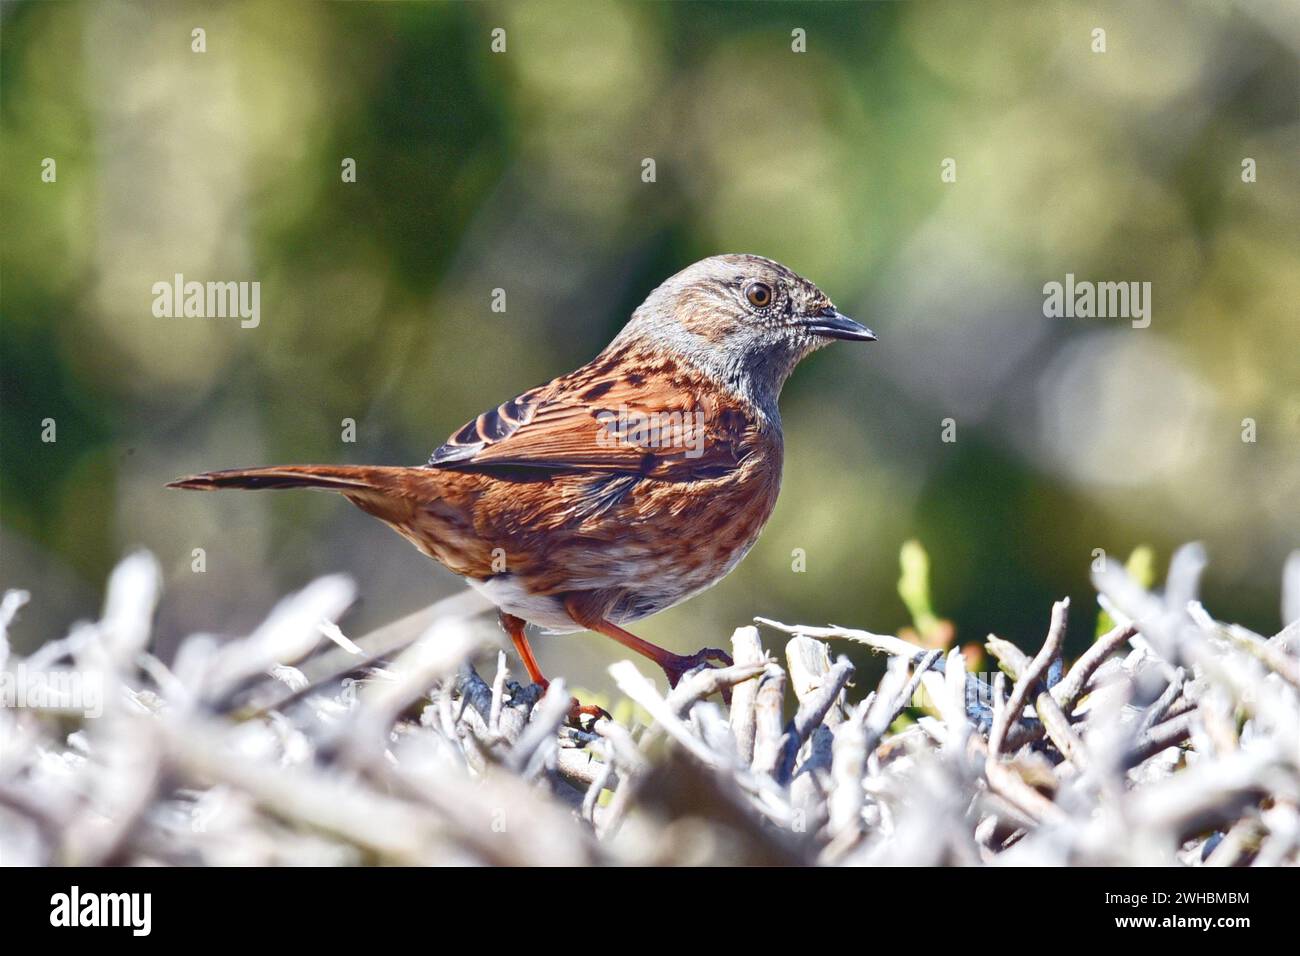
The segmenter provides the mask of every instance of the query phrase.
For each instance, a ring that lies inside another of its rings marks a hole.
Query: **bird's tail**
[[[417,475],[427,474],[425,469],[405,467],[310,465],[287,465],[214,471],[178,479],[169,483],[167,487],[195,490],[313,488],[348,493],[378,492],[388,495],[399,495],[410,486]]]
[[[209,472],[178,479],[169,483],[167,487],[196,490],[309,488],[338,492],[363,511],[383,521],[425,553],[438,560],[445,560],[432,544],[429,522],[421,517],[423,508],[442,496],[441,472],[425,467],[305,465],[286,465]]]

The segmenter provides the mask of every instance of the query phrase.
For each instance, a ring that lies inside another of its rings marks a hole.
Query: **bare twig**
[[[616,685],[652,718],[647,728],[603,718],[583,727],[568,725],[570,698],[558,679],[548,689],[513,682],[500,652],[490,686],[474,671],[473,656],[490,636],[455,610],[425,622],[416,641],[371,658],[318,615],[338,609],[352,585],[334,578],[289,597],[252,637],[222,643],[199,635],[183,640],[167,665],[146,647],[160,580],[155,562],[138,556],[112,577],[103,620],[85,623],[24,660],[0,637],[6,669],[71,666],[104,686],[103,718],[86,721],[65,692],[50,708],[0,708],[0,834],[8,863],[490,863],[568,865],[727,862],[1283,865],[1300,863],[1300,694],[1292,678],[1294,625],[1271,638],[1211,618],[1195,599],[1204,551],[1180,549],[1163,593],[1149,591],[1117,568],[1098,576],[1099,602],[1120,624],[1091,647],[1058,682],[1067,603],[1056,604],[1043,646],[1032,658],[993,635],[986,645],[1002,666],[992,688],[967,671],[961,650],[927,650],[893,637],[839,628],[787,627],[786,668],[763,653],[755,627],[736,630],[734,666],[693,671],[666,697],[627,660],[610,669]],[[889,657],[880,686],[862,698],[847,658],[834,661],[821,638],[853,640]],[[897,723],[922,686],[928,699],[915,723]],[[225,708],[231,699],[281,701],[285,709]],[[319,661],[343,654],[347,668],[323,679]],[[0,602],[0,632],[21,602],[11,594]],[[798,701],[792,720],[782,717],[787,684]],[[713,695],[732,689],[730,713]],[[1139,711],[1158,676],[1158,699]]]
[[[1106,659],[1120,647],[1127,643],[1137,632],[1136,626],[1131,623],[1124,623],[1116,626],[1096,640],[1076,661],[1063,678],[1052,690],[1053,697],[1068,715],[1083,695],[1092,676]]]
[[[989,744],[990,758],[996,760],[999,756],[1009,728],[1012,722],[1019,719],[1029,694],[1036,686],[1051,665],[1059,656],[1068,617],[1069,598],[1054,603],[1051,621],[1043,646],[1014,685],[1010,698],[1000,711],[1001,721],[997,715],[999,711],[995,703],[995,716]]]
[[[759,685],[757,678],[736,684],[732,691],[732,702],[730,712],[730,722],[738,756],[742,764],[752,763],[755,734],[755,700]],[[760,644],[758,629],[751,626],[736,629],[732,637],[733,659],[737,665],[766,663],[766,656]]]
[[[847,658],[840,657],[822,679],[820,686],[814,691],[809,691],[786,730],[776,774],[778,782],[787,782],[792,775],[799,750],[816,727],[820,726],[854,672],[853,666]]]

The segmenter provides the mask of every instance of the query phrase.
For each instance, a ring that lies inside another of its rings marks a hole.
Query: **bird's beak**
[[[842,314],[829,306],[816,315],[806,318],[802,324],[812,333],[830,338],[855,341],[876,341],[877,337],[871,330]]]

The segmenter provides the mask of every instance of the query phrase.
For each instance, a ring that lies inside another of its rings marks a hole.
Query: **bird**
[[[289,465],[211,471],[174,480],[167,487],[196,490],[309,488],[339,493],[468,583],[492,603],[533,684],[548,686],[525,632],[529,624],[557,634],[589,630],[606,636],[657,663],[673,688],[687,671],[732,659],[719,647],[681,656],[634,635],[625,626],[691,599],[729,574],[752,548],[777,504],[785,447],[777,398],[798,362],[834,340],[876,341],[874,332],[843,314],[816,285],[774,260],[751,254],[726,254],[702,259],[670,277],[649,294],[614,339],[590,362],[478,415],[450,436],[421,466]],[[606,713],[574,700],[570,719]]]

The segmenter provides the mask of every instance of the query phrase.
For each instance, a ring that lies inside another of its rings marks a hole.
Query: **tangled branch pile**
[[[866,631],[761,624],[790,634],[782,664],[764,652],[754,626],[735,631],[733,667],[693,671],[666,697],[628,661],[609,669],[620,690],[641,709],[641,719],[567,726],[568,693],[558,680],[546,692],[511,681],[500,651],[490,684],[472,667],[493,638],[454,598],[371,636],[366,653],[331,623],[354,598],[347,579],[326,577],[284,600],[253,635],[231,643],[191,636],[168,667],[147,651],[160,577],[152,557],[135,554],[114,571],[102,618],[20,660],[4,636],[26,595],[9,591],[0,610],[0,667],[9,681],[68,662],[80,678],[103,687],[102,715],[88,720],[64,700],[38,708],[0,708],[0,858],[16,864],[689,863],[1294,865],[1300,858],[1300,622],[1269,639],[1213,619],[1195,599],[1204,556],[1192,545],[1175,556],[1163,595],[1149,592],[1117,567],[1096,576],[1100,604],[1117,624],[1067,669],[1060,654],[1069,602],[1054,606],[1043,646],[1032,658],[995,636],[986,645],[1001,667],[992,680],[967,672],[963,657]],[[830,649],[842,640],[862,644],[890,658],[883,680],[863,697],[852,685],[853,665]],[[788,687],[798,703],[791,720],[782,715]]]

